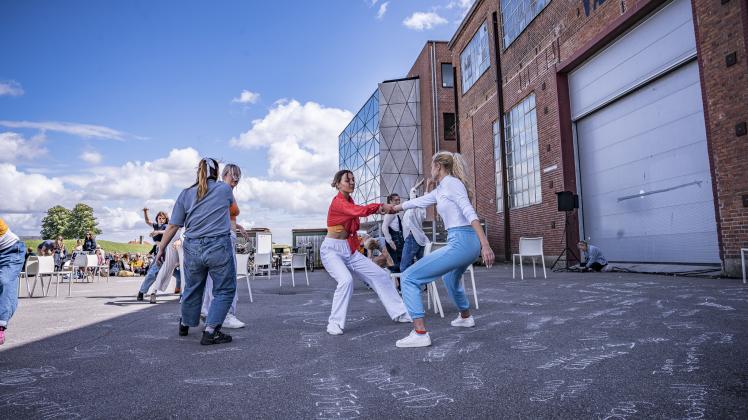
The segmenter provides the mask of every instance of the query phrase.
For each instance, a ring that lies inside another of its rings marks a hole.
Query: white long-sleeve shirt
[[[424,246],[429,242],[429,240],[424,231],[422,225],[426,218],[426,210],[422,208],[415,208],[405,211],[403,218],[403,235],[406,239],[411,233],[415,240],[419,245]]]
[[[457,227],[470,225],[473,220],[479,220],[478,216],[469,200],[465,186],[459,179],[448,175],[442,179],[436,189],[421,197],[405,202],[401,207],[406,210],[414,208],[425,208],[436,203],[438,213],[442,217],[446,229]]]
[[[401,226],[400,219],[401,213],[395,214],[387,214],[383,216],[382,232],[387,243],[392,242],[391,234],[388,228],[390,228],[394,231],[399,232],[401,231]]]

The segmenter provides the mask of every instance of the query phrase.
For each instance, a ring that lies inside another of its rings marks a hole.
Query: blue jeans
[[[442,276],[448,293],[460,311],[469,310],[469,302],[466,296],[461,282],[461,278],[467,267],[475,261],[480,253],[480,242],[477,235],[471,226],[462,226],[448,229],[448,245],[424,257],[408,268],[401,276],[401,287],[403,300],[412,319],[423,318],[425,314],[421,297],[422,286],[433,281]]]
[[[26,247],[23,242],[19,241],[13,245],[5,249],[0,251],[0,326],[5,327],[15,311],[18,303],[18,287],[19,275],[23,268],[25,259]]]
[[[157,277],[161,264],[154,260],[150,266],[142,283],[139,290],[140,293],[146,294],[150,288],[157,278]]]
[[[418,260],[423,259],[424,246],[422,246],[417,242],[412,234],[409,234],[404,243],[402,251],[402,257],[400,263],[400,272],[403,272],[414,263],[414,258]]]
[[[206,237],[194,239],[185,238],[183,242],[184,265],[184,286],[181,309],[183,325],[194,327],[198,326],[203,297],[207,277],[209,273],[213,283],[212,291],[213,299],[207,315],[206,326],[215,327],[222,324],[231,306],[236,290],[236,268],[234,260],[234,252],[229,235],[217,237]]]

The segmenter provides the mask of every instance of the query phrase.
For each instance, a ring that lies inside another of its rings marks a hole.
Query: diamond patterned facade
[[[418,78],[379,83],[378,88],[339,136],[339,168],[352,170],[356,179],[356,189],[353,196],[356,203],[363,204],[385,202],[387,194],[396,193],[407,198],[409,190],[422,174],[422,159],[419,90]]]
[[[378,91],[379,95],[380,133],[380,163],[381,195],[385,197],[390,194],[395,193],[407,199],[410,188],[415,184],[422,173],[422,159],[419,78],[409,79],[380,83]]]

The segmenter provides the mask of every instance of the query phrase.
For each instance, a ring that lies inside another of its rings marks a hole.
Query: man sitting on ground
[[[577,245],[583,261],[580,267],[582,271],[594,271],[599,272],[605,269],[608,263],[606,259],[599,248],[593,245],[589,245],[586,241],[580,241]]]

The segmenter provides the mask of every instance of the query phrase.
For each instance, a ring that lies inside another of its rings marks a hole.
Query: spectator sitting
[[[86,233],[84,241],[82,248],[83,251],[88,253],[90,252],[94,252],[96,248],[97,245],[94,237],[92,233],[90,231]]]
[[[80,252],[83,251],[83,244],[82,240],[78,239],[77,241],[76,239],[76,247],[74,248],[74,252],[76,251]]]
[[[399,271],[396,266],[386,247],[386,242],[384,238],[369,238],[364,241],[364,246],[367,251],[367,256],[376,264],[381,267],[390,269],[390,271],[395,272]]]
[[[95,253],[97,257],[97,265],[100,267],[97,267],[96,271],[101,275],[101,270],[102,269],[98,268],[106,265],[106,262],[105,255],[101,248],[97,246]]]
[[[51,240],[43,240],[37,247],[37,255],[42,256],[53,256],[55,249],[55,242]]]
[[[142,258],[139,254],[137,254],[132,257],[131,266],[131,270],[137,275],[143,275],[145,274],[144,269],[144,262]]]
[[[55,258],[55,267],[56,271],[61,271],[65,261],[67,258],[67,254],[62,236],[58,236],[55,242],[54,256]]]
[[[124,265],[120,259],[120,255],[115,253],[109,264],[109,272],[110,276],[118,276],[119,272],[123,270],[124,270]]]
[[[581,264],[581,271],[594,271],[599,272],[603,270],[607,271],[606,268],[608,264],[607,260],[604,256],[599,248],[593,245],[589,245],[586,241],[580,241],[577,246],[580,252],[583,261]]]

